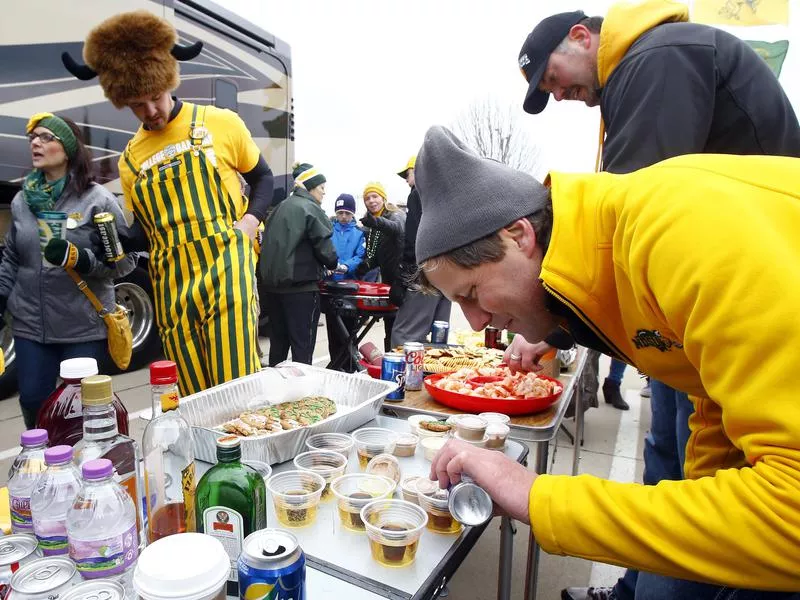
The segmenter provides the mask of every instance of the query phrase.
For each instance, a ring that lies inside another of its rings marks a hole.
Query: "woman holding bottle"
[[[0,315],[11,316],[10,323],[14,338],[21,408],[26,428],[34,427],[38,410],[49,394],[55,389],[61,360],[77,357],[93,357],[102,365],[108,364],[107,333],[105,325],[83,293],[64,270],[70,267],[81,276],[105,307],[112,309],[115,304],[113,279],[126,275],[135,268],[136,255],[128,255],[110,267],[98,260],[91,251],[90,235],[95,228],[92,217],[99,212],[111,212],[119,223],[125,220],[116,198],[105,188],[91,181],[91,160],[78,128],[71,120],[48,113],[39,113],[32,117],[26,126],[33,168],[11,203],[11,225],[0,265]],[[44,244],[40,242],[40,225],[44,220],[43,213],[66,214],[62,237],[53,229],[54,236]]]

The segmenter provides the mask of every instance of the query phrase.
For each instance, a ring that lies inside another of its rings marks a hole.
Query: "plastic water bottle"
[[[20,442],[23,449],[15,460],[10,470],[8,486],[10,501],[12,533],[20,533],[33,534],[30,504],[31,493],[38,477],[45,468],[44,455],[48,440],[48,434],[46,430],[40,429],[33,429],[22,433]]]
[[[47,449],[44,453],[44,458],[47,468],[37,480],[31,495],[30,503],[33,527],[42,555],[49,556],[68,554],[68,546],[66,524],[67,512],[72,505],[81,486],[80,472],[72,462],[73,449],[66,444]]]
[[[132,595],[132,576],[139,550],[136,508],[131,497],[123,487],[114,481],[113,465],[109,459],[88,460],[82,467],[83,484],[67,514],[67,528],[69,555],[84,579],[110,578],[117,579]]]

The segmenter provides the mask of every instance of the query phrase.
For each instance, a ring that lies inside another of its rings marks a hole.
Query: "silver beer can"
[[[36,560],[25,565],[15,572],[11,579],[11,593],[8,600],[61,600],[66,592],[81,580],[76,568],[70,559],[63,557],[49,557]]]
[[[403,347],[405,358],[405,389],[408,391],[418,391],[423,388],[424,368],[424,358],[425,352],[423,344],[418,342],[406,342]]]
[[[491,519],[493,514],[493,501],[487,492],[468,477],[462,475],[462,481],[451,488],[448,500],[448,507],[452,517],[464,525],[471,526],[482,525]]]
[[[102,579],[100,579],[77,584],[57,600],[126,600],[127,598],[123,586],[114,581]]]
[[[13,574],[25,565],[30,563],[40,557],[36,552],[37,546],[37,540],[33,535],[21,534],[14,534],[0,538],[0,598],[9,590],[11,581]]]

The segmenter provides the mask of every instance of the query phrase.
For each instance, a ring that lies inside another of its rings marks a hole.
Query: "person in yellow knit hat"
[[[128,107],[142,123],[120,158],[119,169],[124,198],[136,218],[132,230],[121,237],[130,241],[127,250],[139,245],[150,251],[150,274],[155,293],[157,323],[166,356],[178,364],[180,391],[184,396],[261,369],[256,349],[254,292],[256,254],[253,241],[272,201],[273,175],[242,120],[229,110],[183,102],[170,94],[179,84],[178,60],[189,60],[201,51],[200,41],[187,48],[176,44],[177,34],[170,22],[144,10],[116,15],[94,28],[85,40],[83,66],[67,55],[61,57],[68,69],[83,80],[97,75],[106,96],[118,109]],[[246,206],[236,173],[240,172],[252,191]]]
[[[558,327],[570,332],[579,344],[607,353],[690,395],[695,408],[686,453],[685,480],[662,481],[653,486],[609,481],[598,477],[537,474],[500,454],[451,439],[433,460],[431,474],[443,488],[466,473],[490,494],[499,509],[531,526],[532,535],[545,551],[640,569],[635,599],[750,600],[795,600],[800,589],[800,410],[797,399],[800,277],[800,158],[771,156],[685,155],[627,174],[550,174],[544,186],[529,175],[477,155],[445,128],[434,126],[426,135],[415,169],[423,210],[415,248],[424,281],[458,303],[475,331],[492,324],[539,340]]]
[[[366,238],[366,251],[364,260],[355,271],[358,277],[379,266],[381,281],[393,286],[400,278],[399,268],[403,250],[406,216],[404,212],[387,201],[387,192],[380,182],[374,181],[367,184],[362,194],[367,213],[360,221],[365,228]],[[386,352],[391,348],[391,340],[394,317],[384,317],[385,338],[384,345]]]

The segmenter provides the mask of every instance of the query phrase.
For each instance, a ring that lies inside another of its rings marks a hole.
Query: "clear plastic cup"
[[[272,476],[267,482],[267,487],[272,496],[275,510],[278,520],[285,526],[294,528],[308,526],[315,522],[322,492],[325,487],[325,481],[321,475],[310,471],[294,470],[292,471],[285,471]]]
[[[253,459],[245,459],[240,462],[249,466],[257,471],[261,475],[265,482],[265,484],[272,474],[272,469],[270,465],[262,461],[257,460]]]
[[[337,477],[331,484],[331,490],[337,499],[337,508],[342,525],[347,529],[354,531],[364,531],[365,527],[360,515],[361,508],[374,500],[388,498],[392,495],[395,485],[393,481],[384,477],[362,473],[354,473]]]
[[[326,450],[338,452],[349,459],[350,452],[354,444],[354,441],[351,435],[340,433],[320,433],[309,436],[306,441],[306,445],[309,450]]]
[[[420,507],[428,514],[427,528],[433,532],[445,534],[459,534],[463,526],[451,514],[448,503],[449,497],[449,491],[445,489],[440,489],[437,482],[431,482],[423,478],[417,481],[418,502]]]
[[[386,453],[391,454],[394,450],[398,436],[397,432],[383,428],[364,428],[356,431],[352,434],[357,450],[360,468],[364,471],[371,459],[380,454]]]
[[[347,467],[348,459],[343,455],[337,452],[325,450],[314,450],[297,455],[294,460],[294,465],[300,470],[313,472],[322,476],[325,481],[325,487],[321,496],[321,501],[325,502],[332,499],[333,495],[330,489],[330,483],[337,477],[343,475]]]
[[[428,521],[428,516],[418,505],[401,500],[383,499],[371,502],[362,508],[360,516],[365,525],[373,559],[382,565],[389,567],[405,567],[414,561],[422,532]]]

